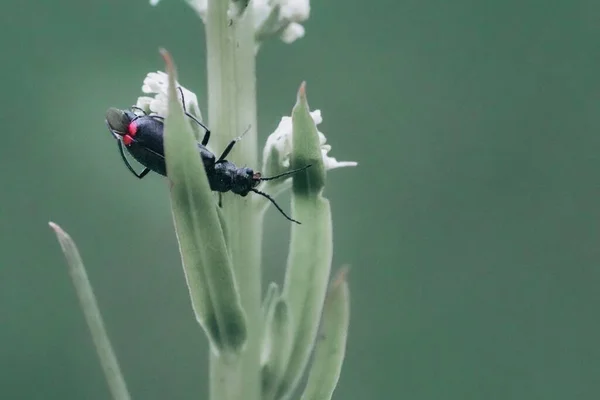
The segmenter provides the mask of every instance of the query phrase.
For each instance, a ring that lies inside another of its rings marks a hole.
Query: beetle
[[[117,141],[119,152],[126,166],[137,178],[142,179],[151,171],[155,172],[163,176],[167,176],[166,166],[164,154],[164,117],[153,114],[148,114],[140,108],[132,106],[130,110],[122,110],[115,108],[109,108],[106,113],[106,125],[113,136]],[[185,103],[183,102],[185,115],[190,118],[205,130],[204,138],[197,145],[207,176],[211,190],[219,192],[219,196],[228,191],[244,197],[253,192],[266,198],[277,208],[282,215],[292,222],[299,224],[301,223],[288,216],[269,194],[261,191],[256,188],[261,182],[280,178],[294,174],[309,168],[310,164],[300,168],[270,177],[262,177],[261,173],[247,167],[238,167],[232,162],[226,159],[236,143],[243,135],[231,141],[218,158],[206,147],[210,139],[211,131],[196,118],[185,110]],[[140,173],[136,172],[129,162],[125,154],[124,147],[132,157],[145,167]],[[178,89],[184,97],[181,88]]]

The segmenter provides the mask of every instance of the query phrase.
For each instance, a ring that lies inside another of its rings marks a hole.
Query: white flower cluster
[[[292,122],[292,118],[285,116],[281,120],[275,131],[268,137],[267,142],[263,151],[263,160],[268,160],[269,156],[273,154],[277,154],[279,159],[279,164],[285,169],[290,169],[290,158],[292,150],[292,137],[293,133]],[[326,170],[336,169],[334,168],[357,166],[358,163],[353,161],[338,161],[334,158],[327,155],[331,149],[331,145],[326,144],[326,137],[322,132],[318,131],[319,139],[324,165]],[[321,110],[313,110],[310,114],[316,126],[322,122]]]
[[[291,43],[305,35],[305,28],[300,24],[308,19],[310,11],[310,4],[309,0],[254,0],[250,2],[253,8],[254,16],[255,34],[259,42],[271,36],[277,35],[286,43]],[[207,9],[207,0],[185,0],[204,22],[206,21]],[[151,6],[156,6],[160,0],[150,0]]]
[[[151,94],[155,96],[139,96],[135,105],[149,113],[152,112],[162,116],[166,117],[168,113],[168,76],[165,72],[157,71],[148,73],[143,82],[142,89],[142,93]],[[181,89],[180,93],[178,89],[178,96],[182,94],[186,110],[199,119],[202,119],[197,97],[194,93],[188,90],[176,82],[177,86]]]
[[[308,19],[310,12],[310,5],[309,0],[253,0],[254,8],[255,28],[257,39],[261,41],[270,36],[275,35],[279,35],[282,41],[289,44],[305,35],[305,28],[300,24]]]

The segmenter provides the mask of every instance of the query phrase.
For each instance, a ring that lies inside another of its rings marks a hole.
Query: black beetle
[[[151,171],[167,177],[163,145],[164,117],[157,115],[147,114],[141,109],[135,106],[128,110],[121,110],[114,108],[108,108],[106,115],[106,123],[111,133],[118,142],[118,148],[125,165],[137,178],[142,179]],[[244,197],[250,192],[256,193],[268,199],[289,221],[301,224],[286,214],[270,195],[256,189],[260,182],[284,177],[301,171],[311,166],[307,166],[271,177],[266,178],[261,176],[260,172],[254,172],[252,168],[244,167],[238,168],[235,164],[225,159],[241,136],[231,141],[217,160],[215,155],[206,148],[210,138],[211,131],[187,111],[184,113],[206,131],[201,143],[197,144],[211,189],[219,194],[230,191]],[[145,167],[141,173],[137,173],[133,168],[126,157],[123,147],[125,147],[132,157]],[[133,111],[141,112],[143,114],[137,114]]]

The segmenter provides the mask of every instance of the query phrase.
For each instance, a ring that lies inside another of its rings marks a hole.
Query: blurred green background
[[[338,160],[358,160],[360,167],[329,172],[327,193],[334,213],[335,266],[351,263],[352,316],[347,357],[335,399],[600,399],[600,292],[599,121],[600,3],[593,1],[382,1],[369,4],[351,1],[313,1],[306,37],[290,46],[273,40],[260,50],[258,64],[259,140],[264,141],[283,115],[289,115],[299,82],[307,80],[310,106],[322,109],[324,121],[321,125]],[[108,106],[127,107],[137,99],[145,73],[163,68],[157,48],[167,46],[179,66],[181,83],[197,92],[205,108],[205,62],[203,26],[183,1],[165,0],[155,9],[144,0],[20,2],[8,0],[0,12],[2,144],[0,148],[0,399],[105,399],[110,397],[56,239],[46,224],[49,219],[62,224],[79,245],[134,399],[180,399],[207,398],[207,343],[192,316],[178,254],[164,180],[155,175],[139,182],[127,171],[103,122]],[[264,248],[264,281],[282,280],[290,225],[275,210],[268,211]],[[281,197],[284,209],[289,209],[289,197]]]

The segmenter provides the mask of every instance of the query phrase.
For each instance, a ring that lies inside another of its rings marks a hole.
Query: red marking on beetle
[[[133,138],[129,135],[124,135],[123,138],[123,143],[127,146],[128,146],[133,142]]]
[[[137,131],[137,124],[134,123],[130,123],[128,127],[128,131],[130,136],[132,137],[136,135]]]

